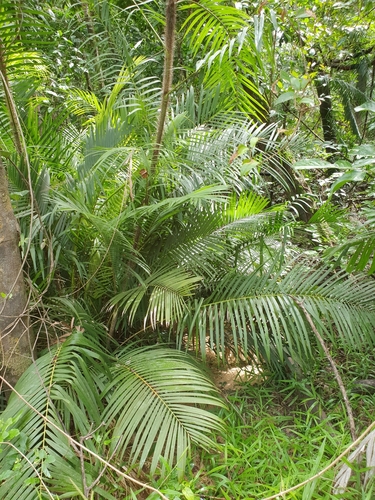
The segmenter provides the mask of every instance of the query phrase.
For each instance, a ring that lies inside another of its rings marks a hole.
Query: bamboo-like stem
[[[150,172],[152,174],[155,170],[159,155],[161,146],[169,100],[169,96],[172,84],[173,76],[173,66],[175,42],[176,10],[176,0],[167,0],[166,11],[166,24],[165,31],[164,52],[165,50],[162,90],[161,107],[159,115],[155,143],[153,149]]]

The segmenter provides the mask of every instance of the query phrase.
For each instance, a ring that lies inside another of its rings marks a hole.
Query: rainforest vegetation
[[[0,499],[5,500],[67,499],[122,500],[371,499],[375,497],[375,228],[375,7],[371,0],[178,0],[1,0],[0,5],[0,311],[1,359],[0,444]]]

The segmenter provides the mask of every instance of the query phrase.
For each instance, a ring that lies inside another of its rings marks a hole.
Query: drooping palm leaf
[[[46,494],[45,489],[36,474],[36,469],[50,490],[57,493],[62,490],[72,498],[79,496],[79,492],[82,488],[79,454],[72,446],[68,437],[73,430],[75,435],[85,436],[100,425],[103,406],[100,396],[100,379],[95,363],[100,363],[104,375],[106,362],[102,349],[78,332],[72,334],[67,341],[37,360],[21,377],[16,388],[27,403],[12,394],[8,406],[2,415],[3,419],[13,418],[21,414],[15,425],[20,430],[20,434],[14,443],[31,462],[21,461],[20,467],[14,467],[11,475],[0,485],[0,496],[4,499],[34,499],[40,494]],[[4,447],[0,459],[3,464],[8,464],[11,447]],[[96,474],[91,464],[87,462],[87,474]],[[84,443],[92,450],[92,441]],[[53,423],[64,432],[59,432],[49,421]],[[13,455],[13,462],[19,458]]]
[[[182,269],[174,268],[176,269],[162,268],[152,273],[136,287],[117,294],[110,301],[111,305],[118,305],[121,309],[123,314],[127,314],[129,322],[133,323],[134,319],[139,312],[138,309],[142,310],[144,318],[144,325],[150,320],[151,326],[155,328],[157,324],[164,324],[168,325],[179,320],[189,306],[185,299],[190,297],[197,283],[201,281],[200,277],[192,275]],[[145,302],[146,294],[148,295],[146,304]]]
[[[334,272],[329,268],[319,267],[310,269],[307,262],[278,272],[259,269],[247,275],[229,274],[215,284],[213,293],[209,298],[196,302],[178,329],[180,343],[187,331],[190,339],[194,337],[201,347],[202,356],[205,356],[206,337],[208,336],[211,347],[224,354],[224,346],[233,345],[236,351],[246,353],[250,351],[261,357],[278,370],[289,355],[304,368],[312,358],[315,348],[315,340],[296,301],[302,302],[315,322],[319,331],[334,343],[338,336],[345,345],[356,346],[374,342],[373,331],[375,323],[375,307],[373,303],[374,283],[361,278],[353,278],[342,272]]]
[[[182,4],[180,10],[189,10],[189,15],[181,28],[189,42],[194,55],[201,54],[201,59],[197,64],[197,70],[205,69],[203,77],[208,88],[214,89],[219,86],[222,93],[226,95],[226,102],[227,110],[243,111],[252,116],[259,117],[263,115],[266,105],[264,98],[259,91],[253,81],[251,68],[256,67],[256,59],[253,41],[249,32],[250,18],[245,11],[228,5],[221,1],[204,0],[200,2],[190,2],[186,5]]]
[[[181,352],[168,349],[136,348],[129,347],[118,351],[117,361],[112,370],[113,380],[108,387],[107,402],[104,418],[108,423],[113,422],[113,439],[110,447],[122,457],[128,450],[131,464],[138,462],[142,467],[152,450],[151,474],[155,470],[162,456],[171,464],[175,462],[181,478],[189,452],[190,443],[194,442],[206,448],[213,446],[212,433],[221,430],[222,424],[219,418],[198,405],[224,406],[218,398],[211,381],[207,377],[189,356]]]
[[[350,125],[352,131],[359,139],[361,136],[361,132],[359,127],[359,123],[358,117],[356,117],[354,108],[359,105],[363,104],[368,99],[365,93],[361,91],[358,87],[351,83],[339,78],[332,78],[331,83],[332,89],[336,90],[341,98],[344,110],[345,116]]]
[[[223,428],[221,420],[200,406],[205,405],[223,406],[212,383],[190,356],[170,349],[128,347],[119,351],[117,359],[110,358],[97,340],[89,340],[88,336],[96,332],[88,317],[83,322],[88,332],[74,331],[67,340],[40,358],[26,371],[15,388],[23,399],[13,394],[2,416],[2,420],[15,419],[13,426],[21,432],[11,442],[28,458],[16,465],[20,457],[11,446],[3,445],[0,457],[0,467],[9,472],[0,486],[0,497],[5,500],[15,499],[32,500],[40,493],[64,494],[67,499],[83,496],[83,465],[88,485],[101,473],[103,465],[70,441],[70,435],[85,445],[88,449],[102,457],[109,456],[115,464],[126,453],[130,454],[131,462],[143,465],[147,457],[152,456],[152,468],[156,467],[162,454],[171,466],[177,461],[182,475],[192,441],[207,447],[213,445],[209,435]],[[64,305],[83,319],[87,316],[80,306],[65,300]],[[105,473],[100,483],[95,486],[94,491],[103,494],[107,481]],[[108,449],[104,435],[111,443],[111,450]],[[122,434],[125,421],[127,426]],[[108,493],[105,498],[113,498]]]
[[[373,230],[368,230],[342,244],[332,248],[327,249],[324,254],[325,258],[329,261],[334,261],[338,265],[343,264],[348,272],[364,271],[368,274],[373,274],[375,270],[375,234]]]

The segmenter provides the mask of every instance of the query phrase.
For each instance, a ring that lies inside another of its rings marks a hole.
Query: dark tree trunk
[[[336,149],[333,145],[337,143],[336,130],[330,90],[329,79],[327,75],[322,75],[315,80],[315,85],[320,103],[320,114],[322,125],[324,140],[328,143],[326,146],[326,152],[331,155],[336,153]]]
[[[4,164],[0,155],[0,345],[0,373],[5,381],[13,387],[19,378],[32,361],[33,342],[29,320],[28,304],[26,295],[19,244],[19,226],[12,209],[8,186],[7,177]],[[13,133],[13,138],[15,149],[20,157],[26,157],[27,153],[24,149],[21,131],[16,109],[8,79],[5,60],[4,46],[0,38],[0,84],[2,83],[4,90],[6,107]],[[6,396],[10,395],[10,388],[5,384],[0,384]]]

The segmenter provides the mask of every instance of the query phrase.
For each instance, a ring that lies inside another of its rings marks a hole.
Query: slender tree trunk
[[[335,126],[332,104],[332,100],[330,90],[329,79],[327,75],[323,75],[315,79],[315,85],[320,104],[320,114],[322,125],[324,140],[328,143],[336,144],[337,140]],[[326,147],[326,152],[330,154],[336,153],[336,149],[329,144]]]
[[[22,264],[19,246],[19,227],[11,205],[5,168],[0,156],[0,331],[1,351],[0,355],[1,363],[1,374],[13,387],[18,379],[32,361],[32,343],[24,281],[23,282]]]
[[[171,89],[173,78],[173,67],[175,44],[176,35],[175,31],[176,27],[176,0],[167,0],[166,7],[166,22],[164,48],[164,64],[162,90],[162,96],[157,128],[156,138],[153,151],[150,171],[153,175],[155,170],[159,156],[164,130],[169,101],[169,96]]]

